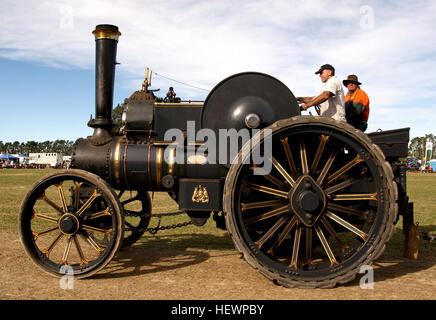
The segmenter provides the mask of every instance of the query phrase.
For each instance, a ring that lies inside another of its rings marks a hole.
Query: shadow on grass
[[[381,256],[377,259],[373,265],[374,269],[374,277],[375,283],[397,278],[410,274],[421,272],[424,272],[436,265],[436,242],[431,242],[424,240],[419,240],[419,247],[418,260],[409,259],[404,257],[405,237],[401,228],[395,228],[392,238]],[[433,233],[436,229],[435,225],[420,226],[420,231]],[[359,285],[360,277],[358,273],[357,278],[344,286],[352,286]],[[425,280],[425,274],[423,276]]]
[[[174,234],[150,236],[145,236],[139,241],[132,246],[121,250],[118,253],[108,266],[104,269],[106,272],[93,276],[92,279],[101,279],[129,277],[178,269],[193,265],[199,264],[212,257],[208,250],[216,250],[227,251],[219,256],[236,254],[233,244],[228,234],[218,235],[185,233],[183,234]]]
[[[228,233],[216,235],[204,233],[168,233],[154,236],[147,235],[132,246],[121,250],[105,269],[105,273],[94,275],[93,279],[121,278],[174,270],[201,263],[212,257],[209,250],[216,250],[223,251],[217,255],[236,255],[232,241]],[[408,259],[403,256],[404,248],[404,235],[401,228],[395,228],[392,238],[384,252],[373,265],[376,283],[386,280],[398,278],[408,274],[424,271],[436,265],[436,242],[429,243],[428,241],[420,240],[419,249],[419,260]],[[359,285],[360,278],[359,273],[355,280],[345,284],[346,287]],[[436,226],[422,226],[421,231],[429,231],[436,230]]]

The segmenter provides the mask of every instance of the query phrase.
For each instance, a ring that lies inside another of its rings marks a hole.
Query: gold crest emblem
[[[202,185],[197,186],[194,189],[194,191],[192,197],[192,202],[197,203],[209,203],[209,197],[208,193],[207,188],[202,186]]]

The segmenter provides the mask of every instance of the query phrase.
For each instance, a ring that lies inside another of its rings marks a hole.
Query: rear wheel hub
[[[290,191],[290,205],[292,210],[303,224],[309,227],[313,226],[313,225],[323,213],[326,205],[326,199],[322,190],[314,180],[309,176],[301,176],[296,182],[296,186]]]

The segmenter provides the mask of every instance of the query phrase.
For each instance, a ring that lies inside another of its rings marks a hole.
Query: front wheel
[[[253,154],[253,150],[263,147],[269,140],[261,139],[250,147],[249,152],[241,153],[248,148],[242,148],[240,156],[243,161],[232,165],[226,179],[223,198],[227,226],[236,248],[240,251],[247,262],[271,280],[286,287],[330,287],[353,280],[362,266],[371,264],[382,252],[393,231],[393,224],[398,210],[396,204],[397,192],[391,168],[380,149],[365,135],[348,124],[323,117],[300,116],[279,121],[267,128],[273,131],[270,141],[272,152],[264,158],[271,162],[271,170],[260,175],[254,173],[259,164],[243,160]]]
[[[119,248],[123,238],[124,214],[117,196],[107,183],[97,176],[86,171],[73,169],[75,170],[63,170],[46,176],[39,180],[27,194],[22,203],[19,219],[19,230],[22,243],[30,258],[42,269],[52,275],[61,276],[68,274],[78,278],[88,277],[96,273],[109,263]]]

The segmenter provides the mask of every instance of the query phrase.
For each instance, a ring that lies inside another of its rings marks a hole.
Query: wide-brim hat
[[[345,80],[343,80],[343,84],[346,86],[350,83],[357,83],[355,84],[360,85],[362,84],[358,81],[358,77],[355,75],[348,75],[347,79]]]

